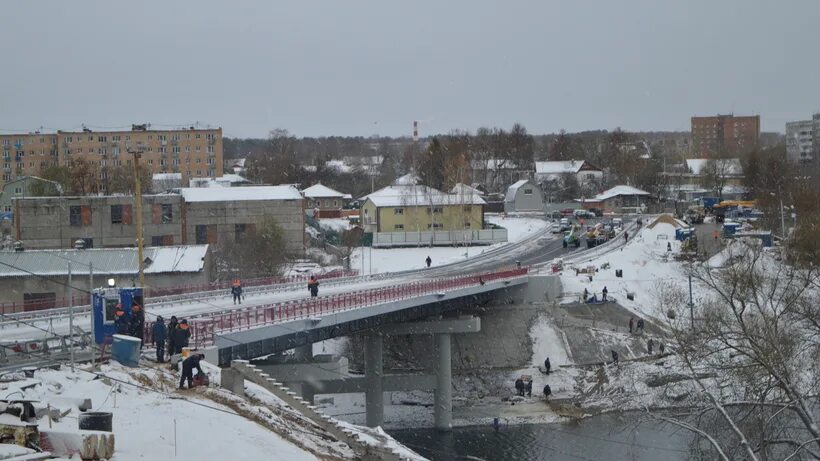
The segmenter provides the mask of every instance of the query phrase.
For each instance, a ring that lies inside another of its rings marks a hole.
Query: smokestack
[[[419,137],[418,132],[418,121],[413,121],[413,141],[418,141]]]

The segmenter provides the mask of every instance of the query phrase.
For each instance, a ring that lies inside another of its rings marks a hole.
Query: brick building
[[[733,155],[749,151],[757,147],[760,139],[760,115],[750,116],[735,116],[731,114],[702,117],[695,116],[691,118],[692,151],[691,155],[695,158],[708,158],[725,155]]]
[[[55,134],[36,133],[0,135],[0,150],[3,166],[1,185],[22,176],[36,175],[49,166],[67,166],[73,159],[82,158],[93,163],[99,171],[101,185],[105,181],[108,169],[120,166],[131,167],[133,160],[128,149],[143,150],[141,164],[146,166],[154,173],[182,173],[184,185],[191,178],[221,176],[223,171],[223,145],[221,128],[209,129],[198,129],[194,127],[172,130],[152,130],[146,125],[133,125],[131,131],[59,131]]]
[[[272,217],[283,230],[287,251],[297,253],[303,250],[304,228],[304,211],[303,200],[298,190],[290,186],[252,186],[231,188],[178,188],[175,193],[143,196],[143,232],[145,245],[158,246],[197,244],[217,244],[223,241],[241,239],[267,217]],[[26,248],[71,248],[77,240],[84,240],[86,248],[134,247],[136,233],[135,200],[133,196],[108,196],[14,198],[15,238],[22,241]]]

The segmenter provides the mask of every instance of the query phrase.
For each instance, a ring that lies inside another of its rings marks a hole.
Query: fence
[[[0,314],[8,314],[43,310],[73,306],[88,306],[90,302],[89,294],[78,294],[70,297],[29,299],[21,302],[0,302]],[[222,281],[202,284],[157,288],[148,287],[145,291],[147,299],[181,294],[230,289],[232,281]],[[243,288],[294,283],[307,283],[309,275],[301,275],[297,276],[257,278],[253,279],[242,279]],[[320,275],[323,280],[327,279],[358,276],[358,272],[354,270],[350,271],[337,270]]]
[[[470,245],[487,245],[496,243],[507,242],[507,229],[482,229],[479,230],[422,231],[418,232],[379,232],[373,234],[373,247],[427,246],[425,245],[445,246],[465,244]]]
[[[414,282],[395,286],[371,289],[355,292],[262,305],[242,310],[234,310],[191,317],[191,342],[194,346],[199,347],[211,344],[216,334],[247,329],[270,324],[338,312],[445,291],[482,284],[485,282],[522,276],[528,274],[528,268],[516,268],[497,272]],[[145,344],[151,344],[153,322],[146,322],[144,333]]]

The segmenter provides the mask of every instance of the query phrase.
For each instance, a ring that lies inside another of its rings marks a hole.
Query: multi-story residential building
[[[178,188],[175,193],[143,196],[142,213],[144,245],[159,246],[197,244],[217,244],[224,241],[237,241],[254,231],[255,227],[269,216],[282,228],[287,251],[296,253],[303,251],[304,229],[304,212],[303,199],[298,190],[291,186],[252,186],[229,188]],[[16,240],[21,240],[26,248],[72,248],[77,240],[83,240],[86,248],[117,247],[134,246],[136,241],[136,213],[134,196],[108,196],[13,198]]]
[[[759,145],[760,133],[760,115],[750,116],[736,116],[730,114],[704,117],[691,117],[692,151],[691,155],[697,158],[709,158],[742,153],[755,148]]]
[[[194,127],[172,130],[152,130],[146,125],[133,125],[131,131],[92,131],[87,129],[79,132],[59,131],[55,134],[34,133],[0,135],[0,152],[3,164],[2,179],[3,184],[20,176],[36,175],[49,166],[68,166],[73,159],[81,158],[91,162],[98,169],[101,184],[105,184],[108,170],[113,167],[132,166],[133,156],[128,152],[138,150],[142,152],[141,164],[147,166],[152,173],[182,173],[185,184],[191,178],[221,176],[223,171],[223,145],[221,128],[209,129],[198,129]]]
[[[803,164],[808,164],[820,160],[820,112],[813,115],[812,120],[797,121],[786,123],[786,143],[787,157],[792,161]]]

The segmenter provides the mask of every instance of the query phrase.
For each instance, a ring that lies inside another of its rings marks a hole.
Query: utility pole
[[[135,197],[136,225],[136,242],[138,250],[139,279],[140,287],[145,287],[144,278],[143,232],[143,218],[141,194],[141,186],[139,170],[139,159],[141,158],[142,150],[138,148],[137,150],[129,150],[129,153],[133,154],[134,162]]]
[[[74,354],[74,340],[73,317],[73,298],[72,277],[72,273],[71,264],[72,263],[68,262],[68,278],[69,300],[69,333],[70,341],[69,345],[70,357],[70,366],[73,374],[74,370],[75,361]]]
[[[89,295],[91,319],[91,343],[93,346],[95,340],[94,311],[93,303],[94,283],[93,267],[93,263],[89,263]],[[92,368],[95,364],[95,354],[92,347],[92,353],[91,358]]]

